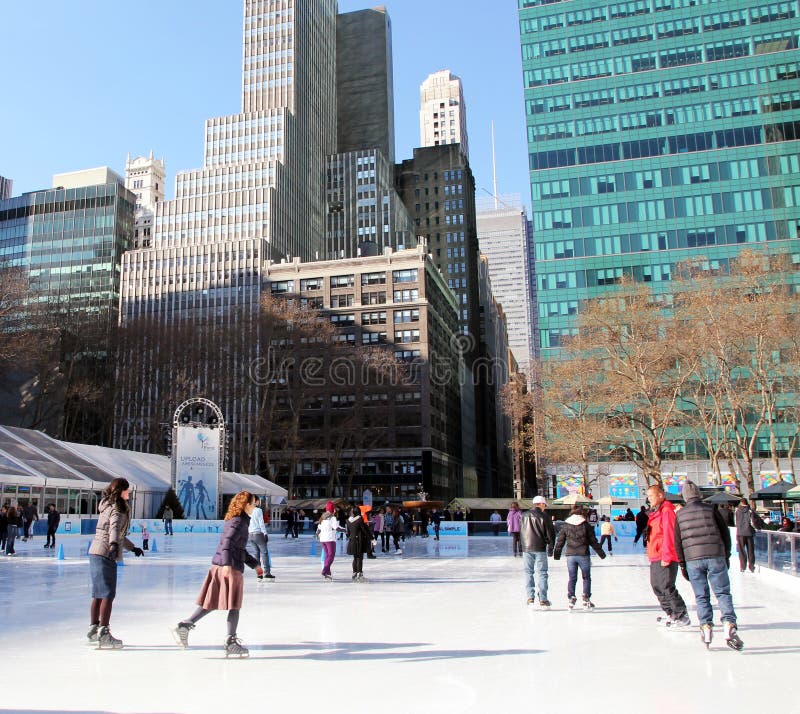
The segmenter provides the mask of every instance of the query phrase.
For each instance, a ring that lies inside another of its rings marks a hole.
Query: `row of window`
[[[392,271],[392,283],[413,282],[418,281],[418,269],[406,269]],[[355,287],[355,274],[349,274],[329,277],[330,288],[340,288]],[[294,292],[295,280],[285,280],[271,282],[271,293],[289,293]],[[386,273],[368,273],[361,276],[361,285],[365,286],[386,283]],[[323,278],[301,279],[299,284],[301,292],[320,290],[323,286]]]
[[[612,3],[607,6],[603,4],[588,9],[565,13],[567,26],[586,24],[598,21],[655,13],[686,8],[718,4],[725,0],[629,0],[625,2]],[[759,6],[753,9],[760,13],[758,17],[768,17],[773,13],[780,13],[785,6],[796,7],[796,2],[785,2]],[[523,9],[557,4],[569,0],[519,0],[519,7]],[[551,23],[552,19],[539,17]],[[546,26],[535,29],[548,29]],[[526,24],[525,28],[534,29]],[[774,19],[784,19],[778,16]]]
[[[777,208],[793,207],[800,204],[800,187],[796,186],[783,189],[762,189],[735,191],[693,196],[638,201],[534,212],[534,230],[566,229],[636,222],[721,214]]]
[[[588,196],[629,191],[641,191],[673,186],[680,186],[743,180],[774,176],[800,175],[800,153],[768,158],[763,157],[747,159],[704,163],[627,172],[618,172],[594,176],[586,176],[536,182],[532,183],[532,196],[535,201],[544,201],[569,197]]]
[[[704,151],[732,147],[747,146],[800,139],[800,121],[758,126],[753,126],[710,132],[667,136],[658,138],[629,141],[540,152],[532,152],[529,156],[529,170],[538,170],[571,166]]]
[[[723,225],[637,233],[609,235],[597,237],[576,237],[563,240],[536,242],[536,261],[543,261],[655,251],[673,250],[711,246],[719,246],[787,239],[798,235],[798,220],[792,224],[786,221],[768,221],[756,223]]]

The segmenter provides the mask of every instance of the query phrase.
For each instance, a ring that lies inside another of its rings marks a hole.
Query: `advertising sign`
[[[631,500],[639,499],[639,482],[637,474],[616,474],[608,476],[609,490],[609,495],[613,498]],[[623,514],[626,509],[622,509]]]
[[[674,474],[663,475],[663,486],[665,491],[672,494],[680,495],[683,486],[687,480],[687,475],[684,473],[672,473]]]
[[[760,473],[761,485],[761,489],[766,488],[775,484],[782,480],[791,483],[794,481],[793,473],[788,471],[780,471],[780,478],[775,471],[761,471]]]
[[[557,475],[556,480],[556,493],[558,499],[573,494],[583,494],[583,476],[579,474],[574,474],[570,475]]]
[[[735,476],[730,472],[720,472],[719,485],[724,487],[725,492],[732,493],[738,493],[739,489],[738,482]],[[713,483],[716,481],[715,474],[708,472],[709,479],[709,483]]]
[[[219,431],[206,427],[192,427],[178,427],[177,434],[174,488],[182,505],[185,519],[203,520],[220,518],[217,512],[219,497],[220,481],[219,464],[220,454]]]

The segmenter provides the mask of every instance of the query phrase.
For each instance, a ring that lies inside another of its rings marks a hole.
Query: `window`
[[[411,289],[409,290],[395,290],[393,296],[394,302],[406,302],[415,301],[419,300],[419,289]]]
[[[419,309],[412,309],[408,310],[396,310],[394,313],[394,323],[415,322],[419,321],[420,316]]]
[[[387,320],[387,314],[384,310],[379,312],[364,312],[361,316],[361,325],[377,325],[386,324]]]
[[[401,330],[395,332],[394,340],[396,344],[416,342],[419,342],[420,338],[420,331],[416,329],[414,330]]]
[[[361,275],[361,286],[382,284],[386,283],[386,272],[374,272],[372,273],[365,273]]]
[[[385,343],[387,340],[387,332],[362,332],[362,344],[372,344]]]
[[[410,282],[416,282],[418,279],[418,269],[407,269],[405,270],[397,270],[393,271],[393,283]]]
[[[346,275],[332,276],[330,279],[330,284],[331,288],[352,287],[354,286],[354,274]]]
[[[331,396],[331,408],[345,408],[353,406],[355,403],[355,395],[351,394],[335,394]]]
[[[355,323],[355,313],[345,313],[343,314],[335,314],[330,316],[331,323],[336,325],[343,326],[349,326]]]
[[[294,288],[294,283],[290,280],[288,281],[279,281],[271,283],[271,293],[275,294],[292,292]]]
[[[302,279],[300,282],[300,292],[314,291],[323,289],[324,279],[320,277],[318,278],[314,278]]]
[[[331,307],[335,308],[338,307],[350,307],[354,305],[354,294],[351,293],[347,294],[332,295],[331,299]]]
[[[362,292],[362,304],[367,305],[375,305],[382,304],[386,303],[386,291],[378,291],[374,292]]]

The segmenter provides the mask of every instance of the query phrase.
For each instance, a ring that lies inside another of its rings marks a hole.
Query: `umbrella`
[[[580,494],[570,494],[562,498],[552,501],[552,505],[557,506],[570,506],[578,504],[583,505],[596,505],[597,502],[587,497]]]
[[[610,506],[625,505],[629,504],[629,500],[614,498],[610,496],[601,497],[598,501],[598,504],[602,506]]]
[[[737,496],[726,492],[718,492],[702,500],[707,503],[720,505],[725,504],[731,504],[741,502],[741,496]]]
[[[750,496],[751,499],[756,500],[783,500],[783,497],[796,485],[784,481],[780,481],[770,486],[754,492]]]
[[[680,494],[676,494],[669,492],[664,492],[665,500],[672,503],[676,503],[683,504],[684,500]]]
[[[785,496],[787,500],[796,500],[800,499],[800,486],[795,486],[786,492]]]

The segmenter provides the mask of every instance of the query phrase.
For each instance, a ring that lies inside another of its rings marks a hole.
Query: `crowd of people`
[[[0,508],[0,553],[10,556],[16,556],[15,543],[18,538],[24,542],[33,539],[32,529],[35,522],[40,520],[37,507],[34,503],[29,503],[24,506],[5,504]],[[60,522],[60,514],[57,510],[55,504],[48,504],[45,513],[47,526],[45,548],[55,548],[55,535]]]

